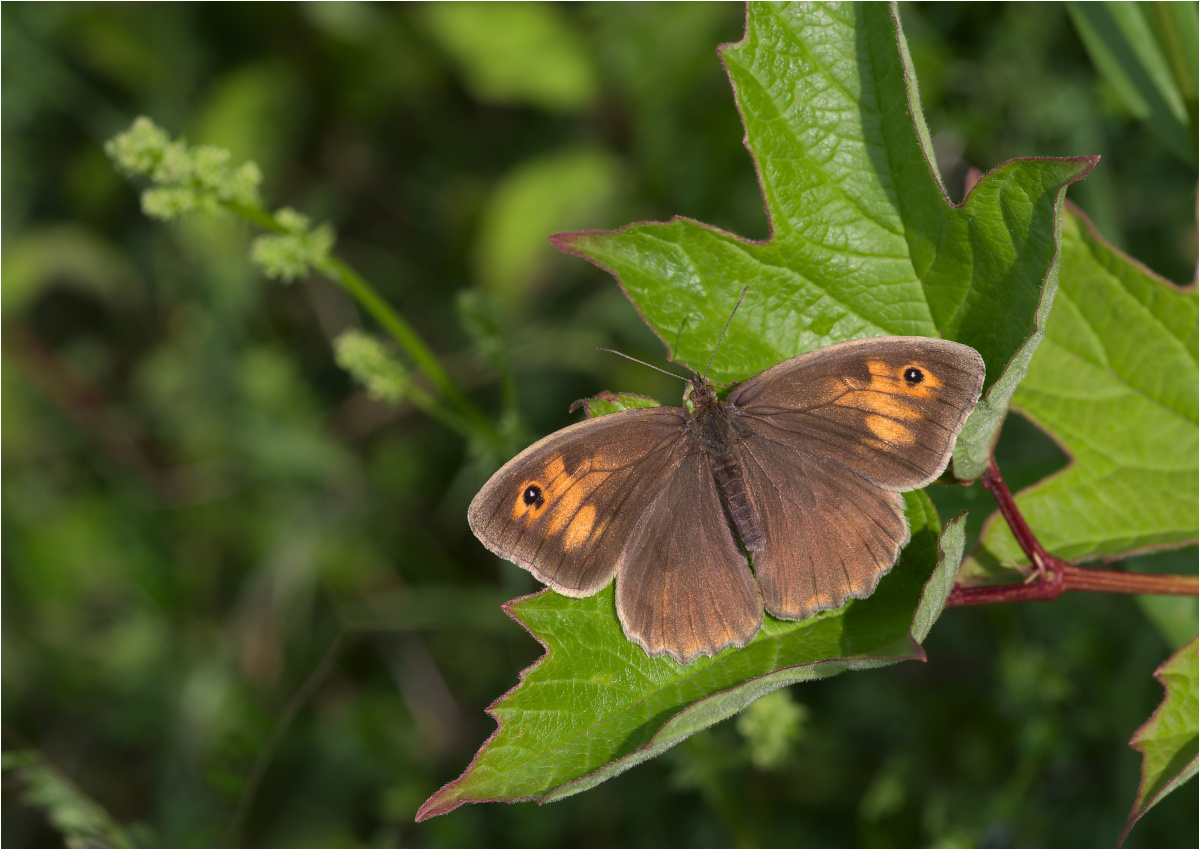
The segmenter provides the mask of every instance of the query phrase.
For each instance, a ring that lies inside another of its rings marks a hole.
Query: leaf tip
[[[413,821],[419,823],[431,818],[451,812],[459,806],[463,801],[456,796],[453,786],[457,783],[453,782],[444,786],[424,802],[417,811]]]
[[[1155,805],[1169,793],[1196,774],[1200,761],[1200,754],[1193,755],[1183,764],[1175,757],[1169,764],[1151,765],[1152,754],[1147,745],[1160,731],[1160,727],[1170,721],[1164,719],[1172,707],[1174,691],[1170,679],[1177,677],[1189,680],[1183,687],[1188,692],[1180,702],[1187,703],[1191,697],[1190,706],[1174,705],[1175,712],[1190,717],[1195,717],[1195,685],[1197,658],[1200,653],[1200,637],[1196,637],[1182,647],[1154,671],[1153,675],[1163,688],[1164,697],[1151,716],[1132,736],[1129,746],[1142,754],[1141,775],[1137,795],[1117,844],[1122,847],[1133,826]],[[1195,746],[1196,739],[1193,735],[1188,745]],[[1158,772],[1158,778],[1152,781],[1152,772]]]
[[[581,247],[579,243],[583,241],[588,232],[586,231],[572,231],[570,232],[562,232],[551,235],[549,240],[553,246],[562,252],[577,255],[581,255]]]

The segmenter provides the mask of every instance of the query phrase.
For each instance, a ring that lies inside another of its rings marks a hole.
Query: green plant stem
[[[487,433],[492,430],[489,422],[461,393],[445,371],[437,358],[405,320],[356,272],[340,259],[331,257],[318,266],[319,270],[343,286],[408,353],[415,363],[453,406],[478,430]]]
[[[498,445],[498,437],[488,424],[488,433],[482,434],[476,424],[443,405],[421,388],[416,386],[409,386],[405,392],[405,398],[423,412],[464,436],[468,438],[482,436]]]
[[[287,232],[286,228],[279,224],[270,213],[260,207],[243,204],[231,201],[221,201],[222,205],[227,209],[262,229],[276,233],[283,234]]]
[[[339,258],[331,256],[317,266],[318,270],[345,289],[404,349],[415,364],[438,390],[453,409],[447,409],[431,396],[416,388],[409,389],[409,397],[415,406],[467,437],[481,438],[497,449],[500,445],[500,438],[490,422],[461,392],[443,368],[437,357],[403,318],[361,275]],[[261,208],[226,202],[226,208],[261,228],[276,233],[287,232],[272,216]]]
[[[1117,593],[1171,595],[1200,595],[1200,579],[1196,576],[1147,574],[1077,567],[1049,554],[1037,539],[1018,508],[1000,473],[993,456],[983,477],[983,484],[993,495],[1001,513],[1031,564],[1020,569],[1026,576],[1025,582],[969,587],[955,585],[946,603],[946,607],[1038,599],[1047,600],[1056,598],[1068,590]]]

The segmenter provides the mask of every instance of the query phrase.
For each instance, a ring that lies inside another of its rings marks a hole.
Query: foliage
[[[55,830],[61,834],[69,847],[134,847],[131,837],[106,812],[37,753],[31,750],[12,750],[4,754],[3,769],[18,776],[24,788],[19,797],[23,803],[44,809]]]
[[[1166,692],[1164,700],[1150,720],[1135,733],[1130,745],[1143,753],[1142,778],[1135,803],[1122,835],[1123,841],[1136,821],[1168,793],[1196,775],[1199,757],[1196,751],[1196,743],[1200,730],[1197,690],[1200,685],[1197,658],[1197,640],[1193,639],[1155,671],[1155,676],[1163,685]]]
[[[1112,248],[1076,212],[1069,212],[1064,223],[1061,284],[1043,343],[1014,399],[1014,405],[1055,438],[1072,459],[1068,467],[1021,494],[1017,501],[1041,542],[1058,555],[1070,559],[1113,558],[1145,548],[1175,545],[1195,539],[1200,483],[1196,458],[1200,449],[1197,353],[1197,289],[1180,290]],[[984,534],[979,559],[991,565],[1024,560],[1010,531],[994,517]]]
[[[1006,403],[1041,338],[1034,319],[1049,312],[1056,277],[1054,223],[1063,185],[1090,170],[1090,161],[1014,161],[980,181],[961,208],[951,207],[926,162],[918,106],[895,23],[885,6],[809,9],[751,6],[745,40],[723,50],[763,187],[773,234],[757,244],[685,219],[631,226],[616,232],[556,236],[556,243],[611,270],[660,339],[671,340],[671,357],[699,372],[725,333],[708,373],[716,379],[741,379],[803,351],[855,335],[942,335],[972,344],[991,366],[985,402],[959,442],[971,477],[973,456],[984,457],[1004,416]],[[930,582],[936,601],[889,579],[864,606],[854,602],[833,615],[802,623],[771,622],[746,649],[681,667],[670,659],[644,659],[624,637],[612,613],[611,593],[580,601],[547,593],[515,605],[513,615],[547,646],[547,659],[523,675],[521,684],[490,709],[501,725],[463,776],[429,800],[418,817],[442,813],[466,800],[554,798],[588,788],[742,708],[748,702],[783,685],[920,655],[916,647],[940,609],[962,554],[957,544],[943,544],[939,559],[930,543],[909,546],[898,570]],[[938,534],[936,518],[909,503],[914,534]],[[752,290],[733,313],[732,302],[747,284]],[[998,308],[1012,318],[1002,324],[989,319]],[[833,158],[825,139],[839,139]]]
[[[746,649],[732,650],[684,666],[667,657],[652,659],[625,637],[615,616],[612,586],[592,597],[576,601],[548,591],[513,602],[506,610],[546,646],[546,657],[522,675],[521,683],[488,709],[500,726],[462,777],[432,796],[417,813],[419,820],[445,813],[466,802],[526,799],[549,801],[579,793],[669,749],[696,732],[732,716],[756,700],[787,685],[924,657],[919,646],[944,603],[962,556],[962,522],[954,522],[941,537],[936,514],[928,500],[915,493],[906,498],[913,538],[896,566],[869,600],[799,623],[769,619]]]
[[[541,650],[498,606],[536,588],[525,573],[491,558],[465,533],[464,508],[490,466],[530,437],[565,425],[567,403],[606,386],[674,399],[677,384],[593,349],[601,343],[660,364],[664,350],[605,276],[552,251],[546,231],[686,215],[737,234],[767,235],[754,173],[713,46],[742,36],[742,13],[736,5],[526,6],[503,12],[333,4],[300,7],[158,5],[129,16],[104,6],[29,5],[4,8],[4,230],[4,708],[9,752],[38,760],[82,792],[20,803],[34,778],[7,773],[3,830],[8,845],[61,844],[72,828],[63,818],[89,798],[129,840],[154,844],[1003,843],[1086,845],[1112,842],[1135,795],[1137,754],[1119,745],[1162,699],[1149,671],[1186,640],[1187,618],[1119,597],[1070,595],[1054,603],[947,612],[923,644],[931,661],[809,682],[784,691],[804,719],[769,748],[751,723],[719,724],[618,778],[550,807],[473,806],[414,826],[418,805],[459,770],[493,726],[482,710]],[[904,8],[903,17],[943,183],[954,197],[968,166],[1036,154],[1103,154],[1102,164],[1070,192],[1106,238],[1173,280],[1192,276],[1194,173],[1101,83],[1062,6],[1029,4],[996,10],[949,4]],[[167,227],[144,220],[101,147],[141,113],[168,130],[163,143],[225,149],[184,186],[219,188],[222,169],[259,164],[258,196],[338,226],[337,256],[327,229],[314,244],[275,243],[275,261],[317,264],[323,276],[268,287],[248,263],[247,219],[273,236],[317,233],[308,222],[229,208],[243,194],[205,195],[235,217],[186,216]],[[1009,416],[996,448],[1011,485],[1031,485],[1064,464],[1062,452],[1024,420]],[[377,404],[335,365],[330,342],[364,323],[391,343],[357,350],[363,377],[406,374],[405,408]],[[1195,844],[1194,803],[1170,794],[1129,834],[1136,843]],[[991,506],[977,487],[932,490],[942,517],[970,506],[969,539]],[[1195,572],[1193,549],[1139,558],[1138,568]]]

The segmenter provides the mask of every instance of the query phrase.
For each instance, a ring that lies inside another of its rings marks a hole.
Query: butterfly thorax
[[[729,453],[735,441],[728,407],[718,399],[713,385],[702,377],[698,375],[688,382],[689,386],[685,398],[689,404],[691,424],[696,441],[705,452],[714,456],[723,456]]]

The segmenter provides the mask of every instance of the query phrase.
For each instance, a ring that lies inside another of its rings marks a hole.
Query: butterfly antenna
[[[687,381],[687,379],[663,369],[632,357],[616,350],[601,347],[595,350],[610,353],[611,353],[670,376],[682,380]]]
[[[735,306],[731,312],[715,346],[702,376],[706,378],[708,370],[721,344],[736,311],[740,306],[749,287],[748,284],[742,291]]]

